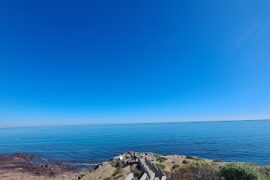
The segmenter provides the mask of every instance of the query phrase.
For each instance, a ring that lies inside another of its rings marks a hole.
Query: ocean
[[[0,129],[0,153],[6,154],[10,154],[18,152],[31,153],[38,155],[44,158],[79,165],[89,165],[98,163],[109,159],[123,152],[129,151],[148,152],[152,152],[165,155],[177,154],[182,155],[189,155],[212,159],[228,161],[247,162],[262,165],[270,165],[270,121],[225,121],[223,122],[193,122],[171,123],[141,124],[111,125],[95,125],[73,126],[24,128],[6,128]]]

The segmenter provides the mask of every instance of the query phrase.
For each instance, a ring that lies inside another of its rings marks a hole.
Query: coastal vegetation
[[[220,178],[218,170],[214,165],[204,160],[196,160],[194,161],[189,161],[187,164],[183,164],[181,167],[180,165],[176,168],[172,167],[174,168],[172,173],[171,176],[171,180],[177,180],[181,179],[194,180],[198,179],[219,180]]]
[[[261,167],[256,166],[248,164],[234,163],[228,163],[230,164],[226,164],[221,170],[221,176],[223,177],[227,180],[265,180],[267,179],[266,174],[264,175],[261,170]]]
[[[150,153],[143,154],[139,153],[138,156],[143,155],[149,159],[164,171],[167,180],[270,180],[270,167],[265,167],[242,163],[230,163],[219,160],[215,160],[203,159],[191,156],[181,156],[179,155],[163,156]],[[121,176],[116,176],[117,173],[114,173],[111,177],[106,179],[115,180],[124,180],[125,175],[127,176],[130,172],[134,174],[134,180],[139,179],[143,174],[141,167],[134,164],[121,167],[114,165],[120,163],[114,163],[115,159],[114,159],[108,163],[113,165],[113,167],[117,169],[115,172],[120,172]],[[82,178],[84,180],[89,180],[94,179],[97,171],[102,171],[102,168],[107,166],[109,164],[105,164],[98,167],[99,170],[90,172],[90,173]],[[128,165],[130,155],[126,154],[123,154],[124,160]],[[119,171],[119,167],[121,169],[125,168],[125,173]],[[127,169],[131,169],[128,173]],[[91,178],[89,178],[89,174],[91,174]]]
[[[167,160],[168,159],[162,156],[158,156],[156,159],[157,161],[162,163],[163,162]]]
[[[243,163],[227,163],[223,166],[218,168],[219,167],[216,167],[212,164],[204,160],[199,160],[195,161],[189,162],[188,163],[181,166],[179,165],[175,166],[174,164],[173,169],[173,171],[171,175],[171,180],[182,180],[180,179],[187,180],[269,180],[270,178],[270,168],[268,167],[262,167],[254,165]]]
[[[269,180],[270,178],[270,168],[266,167],[262,167],[249,164],[239,163],[228,163],[222,167],[218,168],[212,165],[212,164],[202,160],[201,160],[194,162],[194,161],[189,163],[182,166],[178,166],[174,169],[172,174],[171,175],[171,180]]]
[[[44,180],[56,180],[60,179],[64,180],[68,180],[72,179],[77,180],[139,180],[144,176],[148,176],[154,174],[155,178],[158,179],[175,180],[270,180],[270,167],[253,165],[244,163],[232,163],[216,160],[203,159],[191,156],[175,155],[164,156],[151,153],[146,153],[128,152],[101,163],[95,167],[89,168],[89,171],[75,170],[74,168],[56,162],[36,163],[33,156],[28,154],[19,154],[8,156],[0,156],[0,179],[7,180],[12,179],[17,180],[37,180],[41,179]]]

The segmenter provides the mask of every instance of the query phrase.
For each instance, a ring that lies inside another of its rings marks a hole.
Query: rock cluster
[[[18,154],[10,155],[0,155],[0,170],[7,170],[21,172],[25,172],[38,175],[51,176],[53,176],[71,170],[71,167],[68,166],[60,163],[54,162],[47,162],[39,163],[36,158],[32,155],[30,154],[16,153]]]
[[[129,152],[125,153],[115,157],[109,161],[112,167],[118,169],[118,176],[121,169],[122,171],[123,169],[128,170],[121,174],[126,178],[123,179],[128,180],[161,180],[159,179],[165,180],[166,176],[162,169],[154,162],[154,159],[156,159],[154,154],[148,153],[144,153]],[[99,167],[95,168],[98,169]],[[124,178],[119,178],[122,179]]]

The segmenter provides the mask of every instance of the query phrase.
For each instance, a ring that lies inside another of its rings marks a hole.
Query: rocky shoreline
[[[164,156],[151,153],[146,153],[128,152],[120,155],[98,165],[95,168],[84,171],[78,170],[70,165],[52,161],[39,161],[34,155],[20,153],[12,155],[0,155],[0,179],[3,180],[76,180],[151,180],[176,180],[180,179],[193,180],[201,179],[202,180],[211,179],[215,180],[224,179],[220,174],[220,173],[227,163],[219,160],[211,160],[188,156],[176,155]],[[270,167],[256,167],[266,180],[270,179]]]
[[[35,158],[32,154],[28,154],[18,153],[17,154],[9,155],[4,155],[0,156],[0,169],[3,170],[10,170],[24,172],[30,172],[36,175],[54,176],[55,175],[64,172],[72,170],[70,166],[55,162],[46,162],[44,163],[40,162],[36,162]]]
[[[67,164],[59,163],[61,162],[47,161],[45,162],[40,160],[39,158],[31,154],[21,153],[16,153],[18,154],[8,155],[0,155],[0,179],[6,180],[27,179],[33,180],[36,179],[61,179],[65,180],[72,179],[78,179],[77,176],[79,176],[79,172],[75,170],[75,168]]]

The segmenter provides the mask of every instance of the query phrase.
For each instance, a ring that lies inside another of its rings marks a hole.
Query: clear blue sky
[[[123,0],[109,1],[97,0],[89,1],[77,0],[70,1],[48,0],[1,0],[0,5],[0,126],[43,125],[93,123],[120,123],[207,120],[256,119],[270,118],[270,0],[229,0],[147,1],[143,0],[129,1]]]

